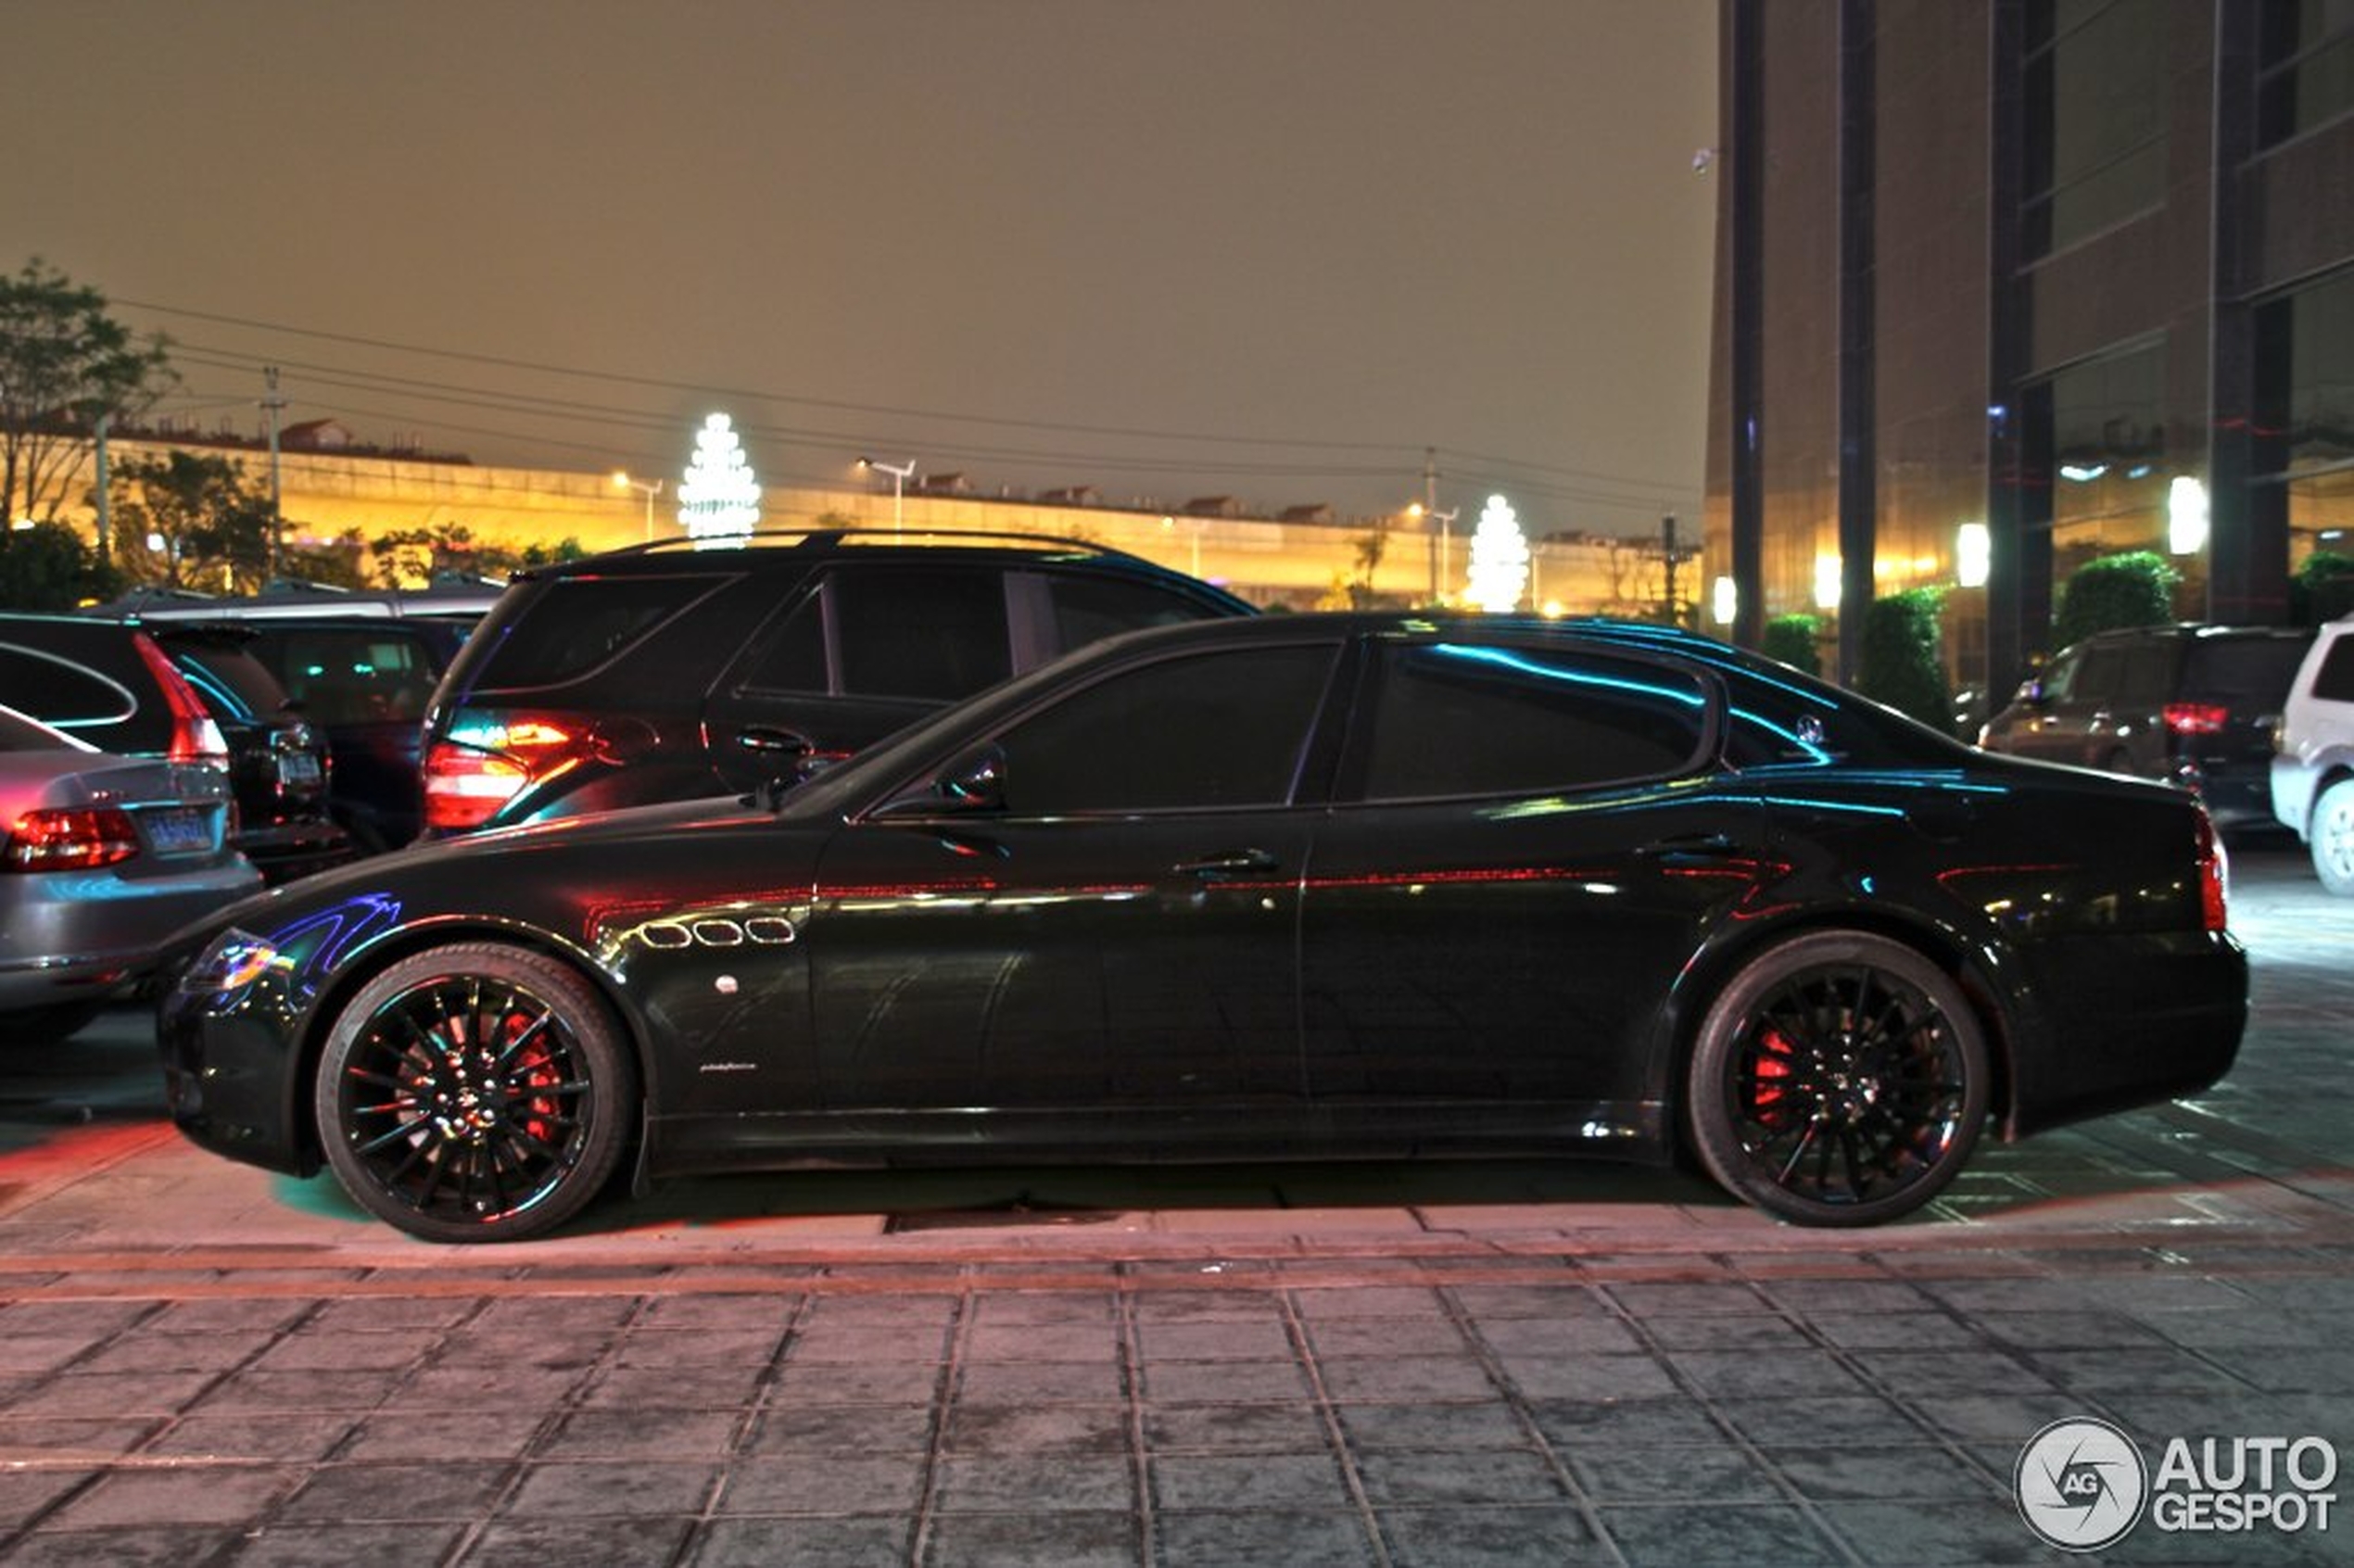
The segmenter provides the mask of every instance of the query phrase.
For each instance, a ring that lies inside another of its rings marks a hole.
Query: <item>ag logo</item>
[[[2035,1435],[2021,1452],[2014,1476],[2019,1510],[2025,1523],[2048,1544],[2068,1551],[2096,1551],[2117,1543],[2139,1522],[2149,1488],[2145,1461],[2135,1446],[2118,1427],[2095,1419],[2081,1418],[2053,1423]]]

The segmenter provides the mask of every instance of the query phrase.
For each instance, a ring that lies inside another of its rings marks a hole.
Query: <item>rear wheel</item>
[[[2316,801],[2308,832],[2310,857],[2318,878],[2326,891],[2338,896],[2354,896],[2354,778],[2337,780],[2323,790]]]
[[[638,1098],[637,1075],[609,1007],[588,981],[564,965],[539,955],[497,944],[463,943],[430,950],[395,963],[361,988],[337,1016],[314,1083],[314,1107],[328,1162],[357,1202],[381,1220],[425,1239],[448,1242],[514,1241],[544,1233],[577,1213],[602,1188],[619,1162]]]
[[[1829,931],[1791,940],[1758,955],[1738,971],[1704,1018],[1689,1077],[1689,1119],[1698,1152],[1712,1175],[1732,1194],[1776,1216],[1804,1225],[1868,1225],[1912,1212],[1955,1177],[1980,1135],[1990,1105],[1989,1065],[1981,1031],[1956,982],[1916,952],[1892,941],[1862,933]]]

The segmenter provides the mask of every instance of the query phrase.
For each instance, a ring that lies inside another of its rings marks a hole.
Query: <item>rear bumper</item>
[[[2035,1035],[2014,1053],[2011,1104],[2006,1131],[2015,1135],[2196,1093],[2225,1076],[2234,1063],[2247,1021],[2249,974],[2245,948],[2225,932],[2061,938],[2067,947],[2095,946],[2036,966],[2041,972],[2067,981],[2034,986]]]
[[[14,1009],[106,998],[153,972],[161,945],[176,929],[260,887],[256,870],[240,860],[227,864],[160,876],[124,878],[106,869],[10,876],[5,928],[0,929],[0,1008]]]

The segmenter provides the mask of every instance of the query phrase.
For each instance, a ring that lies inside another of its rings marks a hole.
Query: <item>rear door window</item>
[[[1370,730],[1362,751],[1363,796],[1374,800],[1542,793],[1671,777],[1688,771],[1701,760],[1708,735],[1709,690],[1696,674],[1611,654],[1551,648],[1435,643],[1385,649]]]
[[[280,715],[286,694],[266,667],[239,642],[175,636],[167,631],[156,634],[174,663],[217,716],[247,722],[267,722]]]

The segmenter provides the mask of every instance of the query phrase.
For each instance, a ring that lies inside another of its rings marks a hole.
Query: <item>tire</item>
[[[425,1240],[462,1243],[514,1242],[543,1234],[577,1214],[608,1182],[622,1157],[639,1098],[636,1068],[609,1006],[587,980],[556,959],[503,945],[462,942],[423,952],[396,962],[365,984],[337,1016],[313,1083],[313,1106],[327,1161],[355,1201],[375,1217]]]
[[[1895,942],[1860,932],[1825,932],[1792,939],[1758,955],[1738,971],[1707,1012],[1695,1044],[1688,1081],[1687,1114],[1695,1146],[1709,1173],[1732,1195],[1784,1220],[1816,1226],[1862,1226],[1894,1219],[1917,1209],[1954,1180],[1978,1141],[1990,1107],[1990,1068],[1981,1027],[1955,981],[1917,952]]]
[[[2354,896],[2354,778],[2340,778],[2322,790],[2315,802],[2308,831],[2308,843],[2313,867],[2324,890],[2336,896]]]
[[[104,1009],[102,1002],[61,1003],[0,1014],[0,1038],[19,1045],[46,1045],[63,1042],[95,1019]]]

